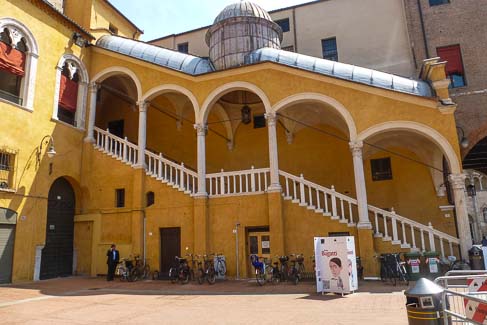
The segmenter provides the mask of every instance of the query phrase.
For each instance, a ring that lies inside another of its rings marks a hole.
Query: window
[[[283,48],[281,49],[287,51],[291,52],[294,52],[294,46],[292,45],[290,46],[281,47]]]
[[[32,34],[23,24],[16,20],[9,18],[4,18],[0,20],[0,99],[6,101],[14,103],[30,110],[33,110],[33,106],[35,82],[35,77],[37,68],[38,48]]]
[[[482,210],[484,221],[485,222],[487,222],[487,207],[484,207]]]
[[[58,63],[56,78],[55,101],[52,118],[80,128],[84,127],[85,104],[87,95],[88,75],[83,63],[76,56],[69,54],[65,54]]]
[[[275,23],[277,23],[281,28],[283,33],[284,32],[289,32],[290,30],[289,18],[284,18],[286,19],[283,19],[275,21]]]
[[[391,162],[390,158],[383,158],[381,159],[371,159],[372,181],[391,180],[392,178]]]
[[[466,85],[465,81],[461,49],[459,45],[454,45],[450,46],[442,47],[437,48],[437,54],[441,59],[443,61],[447,61],[446,68],[446,75],[450,78],[451,82],[450,87],[453,88],[462,87]]]
[[[117,189],[115,190],[116,200],[116,208],[125,207],[125,189]]]
[[[264,128],[266,126],[266,122],[265,117],[264,115],[254,115],[253,119],[254,129],[260,128]]]
[[[111,33],[117,35],[118,33],[118,28],[117,28],[113,25],[110,23],[109,26],[109,28],[108,28]]]
[[[337,61],[338,61],[338,55],[336,37],[322,40],[322,44],[323,58],[328,60]]]
[[[186,43],[182,43],[177,45],[178,49],[179,52],[184,53],[188,53],[189,51],[189,44],[187,41]]]
[[[435,6],[439,5],[446,4],[450,3],[450,0],[429,0],[429,5],[431,6]]]
[[[148,193],[147,191],[146,198],[146,206],[148,207],[154,204],[155,202],[155,196],[154,192],[150,191]]]
[[[14,150],[4,148],[0,150],[0,189],[13,189],[13,179],[14,165],[16,153]]]
[[[16,44],[12,39],[14,37],[11,30],[6,27],[0,34],[0,97],[8,101],[13,102],[19,105],[22,105],[21,89],[22,84],[22,80],[25,74],[26,53],[27,49],[25,41],[21,36]]]

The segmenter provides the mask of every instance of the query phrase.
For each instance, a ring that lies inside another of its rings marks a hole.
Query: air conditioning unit
[[[4,181],[0,181],[0,189],[8,189],[9,187],[8,183]]]

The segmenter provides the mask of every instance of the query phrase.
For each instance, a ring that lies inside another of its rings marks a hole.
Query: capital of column
[[[274,112],[269,112],[264,115],[267,122],[269,126],[275,126],[276,124],[277,118],[277,114]]]
[[[362,157],[363,142],[361,141],[356,141],[352,142],[349,142],[349,146],[353,156],[356,157]]]
[[[208,129],[207,125],[200,123],[196,123],[198,124],[194,124],[194,128],[197,130],[197,135],[200,136],[206,136]]]
[[[146,112],[148,107],[148,104],[150,104],[146,101],[139,101],[138,100],[137,105],[139,108],[139,112]]]
[[[449,180],[451,185],[454,190],[465,190],[465,183],[466,175],[464,174],[450,174],[449,176]]]
[[[91,93],[95,93],[99,90],[100,86],[99,84],[95,82],[91,82],[90,84],[89,82],[89,90]]]

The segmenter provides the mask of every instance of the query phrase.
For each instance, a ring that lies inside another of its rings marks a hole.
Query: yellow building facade
[[[228,47],[213,55],[223,55],[225,67],[217,69],[211,58],[199,58],[137,41],[141,31],[105,1],[97,0],[73,11],[76,2],[64,1],[64,15],[42,1],[7,1],[0,26],[8,32],[16,30],[22,34],[26,58],[16,94],[0,98],[2,140],[0,158],[4,157],[1,178],[5,184],[0,192],[0,233],[9,267],[0,270],[5,283],[76,274],[106,274],[106,252],[111,243],[116,243],[123,258],[140,253],[154,269],[165,271],[176,255],[218,253],[226,255],[228,275],[250,276],[249,253],[271,256],[296,253],[313,256],[313,237],[348,234],[356,237],[357,250],[369,278],[378,276],[376,255],[384,252],[437,250],[442,256],[465,254],[471,242],[465,204],[464,181],[453,112],[456,106],[450,101],[443,63],[434,59],[425,62],[420,80],[416,81],[375,71],[300,55],[264,45],[278,42],[282,35],[265,11],[250,3],[251,11],[241,8],[242,2],[222,10],[206,40],[217,47],[221,30],[235,30],[235,39],[220,39]],[[265,32],[257,35],[239,34],[239,24],[250,22]],[[12,37],[1,39],[12,48],[17,48]],[[76,89],[75,95],[67,96],[70,85]],[[229,53],[232,43],[238,51]],[[256,42],[240,42],[251,37]]]

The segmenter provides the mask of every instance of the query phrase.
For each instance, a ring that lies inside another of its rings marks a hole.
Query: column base
[[[192,197],[199,199],[204,199],[208,198],[208,194],[205,192],[198,192]]]
[[[280,184],[272,184],[268,187],[267,192],[270,193],[281,192],[282,190],[282,188]]]
[[[357,225],[357,228],[360,229],[373,229],[372,224],[369,222],[361,222],[359,221]]]
[[[133,168],[136,169],[146,169],[146,164],[137,164],[133,165]]]
[[[94,137],[85,137],[84,140],[85,143],[94,143],[95,141]]]

